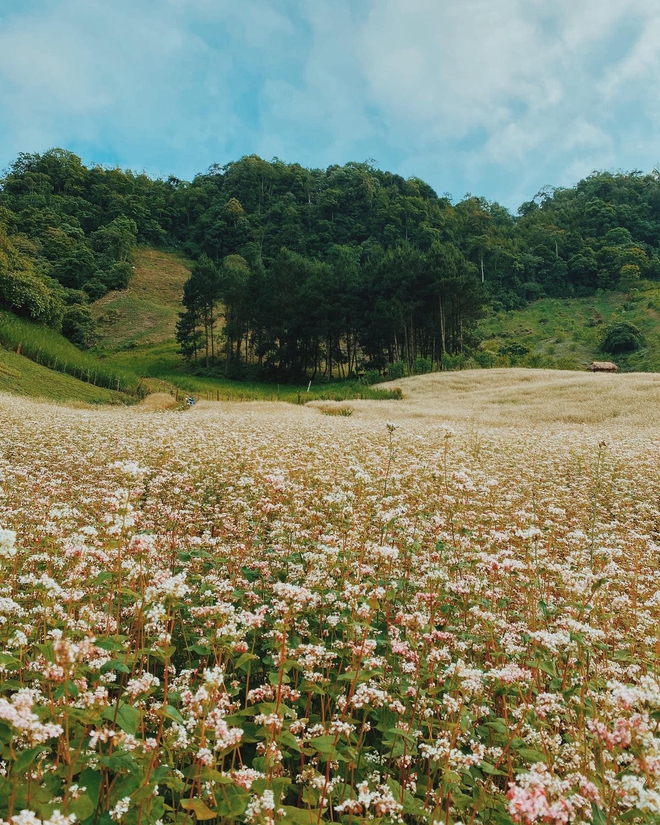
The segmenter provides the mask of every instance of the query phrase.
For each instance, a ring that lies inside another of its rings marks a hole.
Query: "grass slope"
[[[625,432],[631,427],[654,427],[660,405],[660,374],[646,373],[611,374],[568,371],[553,369],[497,368],[493,369],[475,369],[410,377],[397,382],[403,391],[403,400],[395,402],[380,402],[376,405],[363,401],[350,401],[355,418],[385,418],[392,421],[427,419],[441,423],[462,424],[469,422],[476,433],[485,427],[532,429],[549,432],[559,425],[577,425],[591,432],[604,426]]]
[[[129,346],[159,343],[174,337],[177,318],[180,311],[184,284],[190,274],[190,263],[181,256],[148,248],[141,248],[136,252],[134,273],[129,288],[125,290],[112,292],[95,302],[92,308],[94,316],[98,323],[100,347],[111,349]]]
[[[564,369],[584,369],[592,360],[606,357],[599,347],[604,328],[609,324],[619,321],[628,321],[638,326],[644,335],[646,345],[637,352],[629,355],[618,355],[613,358],[624,371],[660,371],[660,285],[647,282],[644,289],[632,295],[616,292],[608,292],[581,299],[545,299],[535,302],[524,309],[491,316],[480,323],[479,330],[483,338],[482,349],[492,355],[494,366],[523,365],[533,367],[550,367]],[[518,359],[504,354],[506,347],[514,342],[528,348],[529,354]]]
[[[0,392],[49,399],[61,402],[80,402],[92,404],[112,404],[126,402],[126,395],[87,383],[35,363],[27,358],[7,350],[0,346]]]

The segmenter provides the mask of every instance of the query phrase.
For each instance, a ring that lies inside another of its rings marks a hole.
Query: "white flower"
[[[10,558],[16,555],[17,549],[15,545],[16,537],[16,531],[0,528],[0,556],[7,558]]]

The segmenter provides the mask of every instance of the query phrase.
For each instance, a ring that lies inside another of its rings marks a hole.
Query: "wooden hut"
[[[593,361],[588,367],[587,369],[592,372],[606,372],[615,373],[619,371],[619,367],[615,363],[607,361]]]

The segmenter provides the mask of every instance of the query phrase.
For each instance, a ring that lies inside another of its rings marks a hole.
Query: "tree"
[[[190,348],[190,341],[196,342],[198,325],[203,327],[203,345],[205,353],[205,362],[208,367],[211,360],[215,358],[215,342],[214,338],[215,320],[215,310],[221,294],[221,283],[218,269],[212,260],[206,255],[202,255],[198,261],[193,265],[190,277],[184,285],[183,303],[188,313],[188,317],[183,321],[181,334],[184,339],[184,347]]]
[[[638,327],[627,321],[621,321],[610,325],[604,330],[600,345],[600,349],[604,352],[614,354],[627,353],[635,351],[641,347],[643,343],[643,337],[641,332]]]

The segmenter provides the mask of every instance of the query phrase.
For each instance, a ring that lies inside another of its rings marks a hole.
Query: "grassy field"
[[[93,304],[93,313],[99,325],[99,346],[111,349],[129,345],[153,344],[174,338],[176,322],[180,311],[184,284],[190,274],[190,262],[183,257],[172,253],[166,253],[150,248],[139,248],[135,256],[135,267],[130,286],[127,290],[111,292]]]
[[[110,367],[88,352],[80,350],[60,334],[49,328],[34,323],[4,311],[0,311],[0,345],[49,370],[79,379],[79,383],[87,383],[131,395],[137,395],[139,390],[139,378],[135,373]],[[39,395],[38,388],[30,395]]]
[[[567,369],[584,369],[593,359],[604,358],[598,346],[604,329],[608,324],[618,321],[628,321],[639,327],[645,337],[645,346],[636,353],[616,356],[617,363],[626,371],[660,371],[660,287],[647,281],[644,289],[631,296],[614,292],[601,293],[585,299],[542,299],[521,310],[493,315],[480,323],[479,328],[483,341],[482,348],[491,355],[495,366],[518,365]],[[500,354],[509,344],[519,344],[529,349],[529,355],[515,358]]]
[[[202,403],[191,409],[140,406],[73,409],[11,396],[0,397],[0,628],[0,819],[20,825],[158,825],[190,823],[444,825],[657,825],[660,814],[659,429],[654,423],[660,389],[656,376],[568,374],[560,371],[483,370],[406,379],[403,402],[352,401],[352,416],[324,416],[322,405]]]
[[[112,404],[129,402],[130,398],[124,394],[87,383],[37,364],[27,358],[7,350],[0,346],[0,392],[47,399],[63,402],[76,402],[94,404]]]

